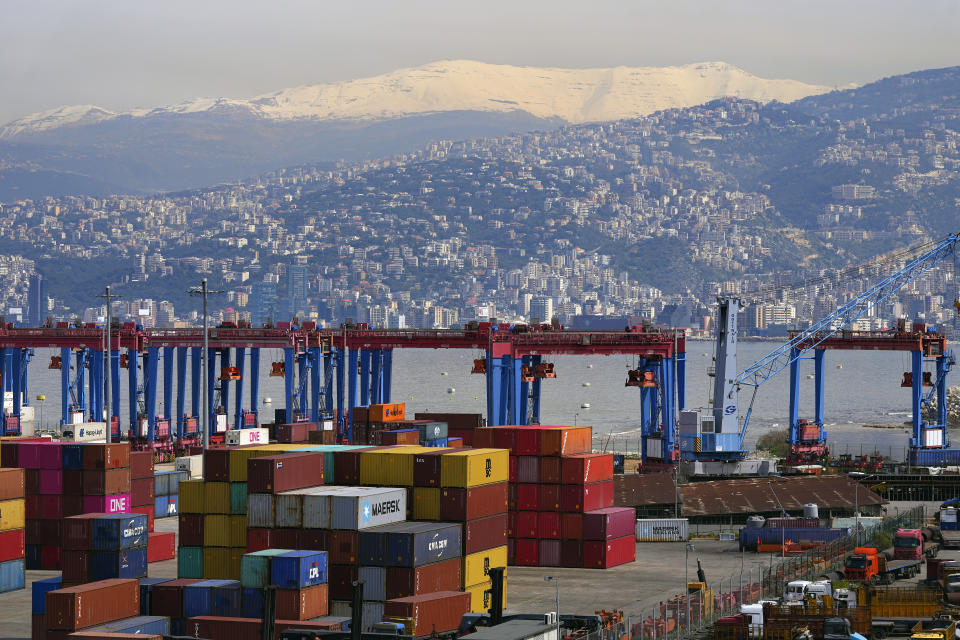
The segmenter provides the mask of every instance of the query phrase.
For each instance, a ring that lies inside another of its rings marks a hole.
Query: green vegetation
[[[764,451],[779,458],[785,457],[788,451],[787,441],[788,437],[788,429],[776,430],[765,433],[758,438],[755,449],[758,451]]]

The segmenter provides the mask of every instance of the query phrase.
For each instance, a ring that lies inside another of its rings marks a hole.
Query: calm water
[[[910,368],[910,353],[851,351],[833,351],[826,354],[826,421],[831,448],[836,452],[868,452],[876,449],[899,458],[909,438],[908,429],[866,429],[861,424],[902,424],[911,418],[909,390],[900,387],[903,372]],[[627,370],[633,367],[633,358],[624,356],[553,357],[558,378],[544,381],[541,421],[545,424],[571,424],[592,425],[596,434],[616,434],[619,448],[636,449],[640,389],[623,387]],[[485,412],[485,376],[470,374],[473,359],[482,354],[455,350],[396,350],[394,357],[393,401],[406,403],[408,413],[430,411]],[[772,428],[786,426],[788,399],[788,370],[763,383],[756,397],[747,440],[751,446],[759,435]],[[39,350],[31,367],[30,396],[39,416],[39,403],[32,399],[38,394],[45,394],[42,421],[50,426],[60,419],[60,371],[47,369],[53,350]],[[689,341],[687,359],[687,408],[706,406],[712,386],[706,372],[713,359],[713,341]],[[261,351],[261,401],[271,397],[274,403],[261,405],[262,415],[269,420],[273,409],[283,407],[283,378],[269,377],[270,361],[283,359],[281,351]],[[813,381],[805,377],[813,372],[812,360],[801,362],[801,417],[813,417]],[[779,346],[773,342],[741,342],[739,351],[741,369]],[[123,393],[122,418],[127,425],[125,369],[121,371]],[[740,405],[745,408],[749,403],[750,388],[741,392]],[[162,393],[158,393],[158,411],[162,413]],[[580,408],[586,402],[590,409]]]

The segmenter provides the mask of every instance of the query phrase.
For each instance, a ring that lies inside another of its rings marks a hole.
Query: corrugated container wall
[[[636,521],[636,532],[635,537],[638,542],[656,542],[685,541],[689,539],[689,519],[641,519]]]

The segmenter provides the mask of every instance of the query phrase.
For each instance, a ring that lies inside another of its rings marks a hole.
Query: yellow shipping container
[[[213,514],[229,514],[230,510],[231,494],[229,482],[204,482],[204,513]]]
[[[186,481],[181,481],[178,486],[178,512],[185,514],[201,514],[205,513],[204,509],[205,497],[205,482],[201,480],[188,480]]]
[[[216,514],[217,515],[205,515],[203,525],[203,547],[230,547],[230,521],[229,516]]]
[[[16,530],[25,528],[25,501],[23,498],[11,499],[13,500],[0,501],[0,531]]]
[[[439,448],[431,448],[412,445],[368,452],[360,452],[360,483],[364,485],[379,486],[413,486],[413,461],[415,454],[427,451],[434,452],[444,450]]]
[[[247,543],[247,515],[229,515],[230,522],[229,525],[229,538],[231,547],[246,547]]]
[[[492,586],[491,580],[484,581],[486,582],[464,588],[464,591],[471,596],[470,612],[475,613],[487,613],[492,606],[490,590]],[[505,570],[503,585],[503,608],[507,609],[507,573]]]
[[[462,585],[475,585],[489,580],[488,574],[490,567],[507,567],[507,547],[506,545],[466,555],[462,560]]]
[[[436,521],[440,520],[440,488],[434,487],[414,487],[413,492],[413,520],[419,520]]]
[[[203,547],[203,575],[205,579],[239,580],[241,576],[241,559],[246,552],[246,548]]]
[[[467,488],[501,482],[509,480],[509,451],[505,449],[466,449],[455,450],[442,456],[441,461],[441,487],[448,487]]]

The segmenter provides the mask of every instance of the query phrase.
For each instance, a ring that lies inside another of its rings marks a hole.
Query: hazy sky
[[[721,59],[757,75],[832,85],[864,82],[908,71],[960,64],[960,3],[955,0],[797,0],[658,0],[577,0],[482,0],[293,1],[197,0],[0,0],[0,123],[34,112],[66,104],[95,104],[111,109],[158,106],[200,96],[247,97],[292,86],[353,79],[441,59],[465,58],[497,63],[558,67],[659,66]]]

